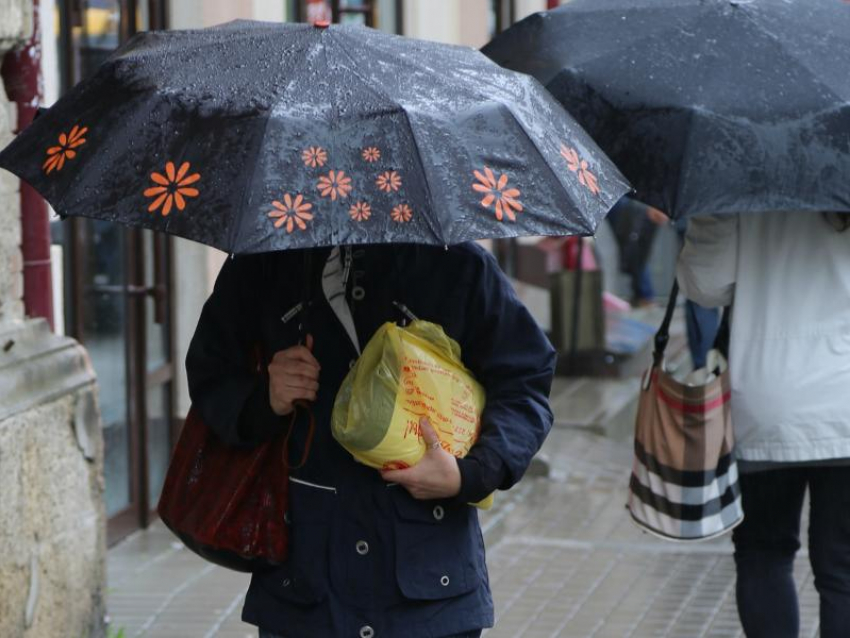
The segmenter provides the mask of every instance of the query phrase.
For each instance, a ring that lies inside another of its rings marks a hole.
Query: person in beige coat
[[[801,514],[806,490],[810,498],[809,554],[820,599],[821,638],[850,637],[850,235],[847,214],[778,213],[769,215],[700,217],[690,220],[676,275],[685,296],[706,307],[732,306],[729,362],[732,390],[732,413],[745,519],[733,533],[737,574],[736,590],[739,615],[747,637],[798,637],[799,611],[793,576],[793,560],[800,546]]]

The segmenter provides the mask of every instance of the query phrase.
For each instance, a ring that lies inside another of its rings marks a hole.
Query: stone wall
[[[19,183],[15,176],[0,168],[0,247],[0,322],[22,320],[24,315],[22,296],[23,290],[21,245]],[[16,126],[17,112],[14,103],[9,102],[0,82],[0,148],[4,147],[12,140],[12,131]],[[5,51],[2,47],[3,43],[10,43],[6,27],[3,6],[9,0],[0,0],[0,40],[0,60]]]
[[[5,353],[0,347],[0,635],[6,638],[87,637],[103,635],[105,571],[105,515],[103,501],[103,447],[97,407],[94,379],[84,349],[70,339],[53,335],[43,319],[0,331],[0,344],[13,344]]]
[[[11,174],[0,169],[0,398],[0,635],[4,638],[96,638],[104,635],[105,541],[105,514],[103,500],[103,447],[96,396],[95,377],[84,349],[71,339],[52,334],[46,321],[24,317],[22,272],[19,183]],[[32,0],[0,0],[0,55],[30,37],[32,25]],[[9,143],[16,120],[15,106],[9,103],[0,83],[0,148]]]

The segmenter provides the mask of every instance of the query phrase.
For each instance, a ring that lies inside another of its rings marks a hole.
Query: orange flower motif
[[[371,215],[371,206],[366,202],[361,202],[354,203],[349,210],[349,214],[354,221],[361,222],[369,219]]]
[[[294,199],[287,193],[285,193],[282,202],[276,200],[271,203],[275,209],[269,212],[268,216],[276,220],[274,223],[275,228],[279,228],[285,224],[287,233],[292,233],[296,226],[302,231],[306,230],[306,222],[310,221],[314,218],[313,214],[309,212],[312,208],[312,204],[305,202],[301,194],[297,194]]]
[[[346,198],[352,189],[351,183],[352,179],[346,176],[344,171],[336,171],[332,170],[325,176],[320,176],[317,187],[322,197],[329,197],[334,201],[338,198]]]
[[[600,190],[598,184],[596,176],[588,170],[588,162],[580,159],[577,152],[572,148],[561,144],[561,154],[567,162],[568,167],[570,171],[578,173],[579,182],[590,190],[593,194],[599,194]]]
[[[401,179],[396,171],[386,171],[380,175],[376,180],[376,184],[379,189],[388,193],[392,191],[398,191],[401,186]]]
[[[380,159],[381,155],[380,150],[376,147],[369,147],[362,150],[362,157],[366,162],[372,163]]]
[[[302,152],[302,159],[305,165],[314,168],[323,166],[327,161],[327,153],[322,147],[309,147]]]
[[[490,168],[485,166],[483,173],[477,170],[474,171],[474,176],[478,179],[478,183],[473,183],[472,187],[475,191],[486,194],[480,203],[487,208],[495,204],[495,213],[497,221],[502,221],[505,216],[511,221],[516,221],[515,212],[523,212],[523,205],[516,199],[521,193],[519,189],[515,188],[506,189],[508,178],[507,174],[502,173],[498,180]]]
[[[391,213],[391,217],[393,221],[401,223],[409,222],[413,216],[413,212],[408,204],[399,204],[392,209]]]
[[[59,145],[48,148],[46,152],[47,158],[43,165],[46,174],[50,174],[54,169],[58,171],[62,169],[66,159],[73,159],[77,153],[74,149],[84,144],[87,140],[83,137],[89,129],[75,125],[71,130],[69,134],[61,133],[58,138]]]
[[[169,161],[165,167],[165,176],[156,172],[151,173],[151,180],[157,185],[144,190],[144,196],[155,198],[148,208],[148,212],[153,212],[162,206],[161,216],[166,216],[170,214],[172,207],[176,203],[177,209],[183,211],[186,205],[185,197],[197,197],[199,193],[198,189],[190,186],[201,179],[200,173],[196,173],[186,176],[190,166],[190,162],[184,162],[177,171],[173,162]]]

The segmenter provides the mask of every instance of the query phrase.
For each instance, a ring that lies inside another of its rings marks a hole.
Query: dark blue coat
[[[548,398],[554,367],[554,351],[489,254],[474,243],[451,247],[381,246],[354,248],[352,284],[359,289],[351,311],[362,346],[382,323],[402,319],[393,301],[405,304],[417,317],[440,324],[460,345],[464,362],[484,386],[488,397],[480,437],[462,468],[463,489],[459,498],[436,501],[416,501],[402,487],[385,483],[377,471],[358,464],[331,436],[329,422],[335,394],[358,354],[319,288],[320,272],[329,251],[313,250],[313,265],[306,264],[303,250],[228,259],[204,308],[186,363],[191,397],[209,426],[233,445],[252,445],[281,431],[283,420],[270,411],[267,382],[257,378],[250,361],[253,343],[262,342],[266,357],[300,342],[305,320],[315,338],[314,353],[321,366],[320,389],[313,409],[318,427],[307,464],[292,474],[288,518],[291,536],[290,557],[282,568],[253,576],[243,611],[243,620],[291,638],[337,636],[436,638],[493,625],[493,610],[477,510],[467,504],[497,487],[505,490],[520,479],[552,424]],[[299,457],[305,424],[300,417],[293,435],[292,457]],[[313,299],[309,312],[282,319],[307,296]]]

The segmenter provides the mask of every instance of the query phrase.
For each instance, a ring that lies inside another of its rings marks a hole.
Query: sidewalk
[[[640,531],[631,521],[624,507],[631,457],[628,442],[612,442],[594,435],[560,427],[551,434],[544,449],[551,456],[553,472],[549,480],[537,479],[519,487],[523,493],[505,520],[500,539],[489,544],[488,560],[497,611],[497,626],[486,634],[488,638],[568,638],[742,638],[734,600],[734,566],[729,538],[689,546],[662,541]],[[806,551],[801,551],[796,567],[800,593],[802,624],[800,636],[809,638],[817,637],[817,601]]]
[[[734,601],[734,569],[729,538],[693,545],[681,545],[655,539],[633,525],[624,507],[631,462],[630,444],[625,427],[638,383],[633,379],[558,379],[553,390],[552,403],[557,422],[542,451],[552,468],[548,477],[529,476],[510,492],[498,495],[497,507],[482,516],[497,617],[496,627],[485,634],[489,638],[742,638]],[[238,620],[249,577],[207,564],[182,547],[160,522],[109,550],[107,604],[113,637],[123,628],[124,638],[256,637],[256,630]],[[817,638],[817,602],[806,552],[802,551],[796,565],[801,600],[802,638]]]

